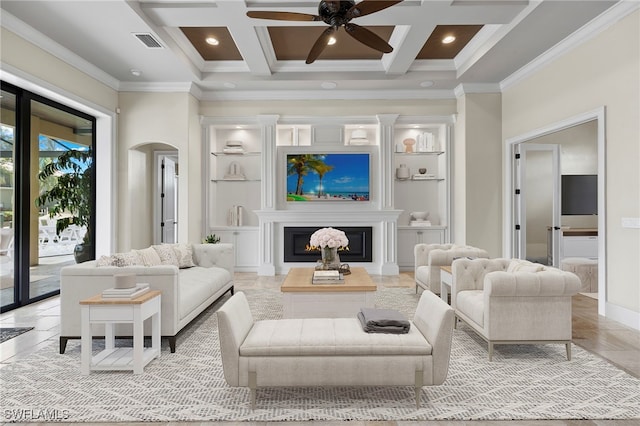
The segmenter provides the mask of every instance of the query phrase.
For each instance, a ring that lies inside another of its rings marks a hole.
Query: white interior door
[[[161,231],[161,243],[173,243],[177,242],[177,228],[178,224],[177,209],[177,184],[176,161],[172,157],[164,156],[161,161],[161,215],[160,221]]]
[[[548,144],[521,143],[516,148],[516,152],[514,168],[516,170],[514,198],[516,228],[514,233],[516,252],[518,258],[531,260],[535,262],[557,266],[561,221],[560,210],[560,158],[558,145]]]

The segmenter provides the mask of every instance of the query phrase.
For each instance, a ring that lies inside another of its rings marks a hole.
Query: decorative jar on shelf
[[[405,180],[409,179],[410,175],[410,171],[406,164],[400,164],[398,168],[396,170],[396,178],[400,180]]]

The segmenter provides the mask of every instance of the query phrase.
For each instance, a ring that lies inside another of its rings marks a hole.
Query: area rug
[[[35,327],[2,327],[0,330],[0,343],[4,343],[6,341],[22,334],[28,331],[33,329]]]
[[[446,382],[442,386],[423,387],[421,408],[416,410],[413,387],[265,388],[258,390],[256,410],[250,410],[248,389],[228,387],[223,377],[215,312],[221,302],[209,309],[179,335],[176,353],[171,354],[163,341],[162,357],[151,362],[140,376],[125,372],[93,372],[88,377],[80,374],[80,341],[70,341],[65,354],[58,354],[57,339],[52,339],[51,344],[17,363],[0,368],[3,392],[0,407],[6,421],[46,421],[48,416],[56,416],[55,420],[72,422],[197,421],[281,421],[458,420],[555,419],[640,419],[640,380],[574,345],[572,361],[566,361],[565,345],[497,345],[493,362],[488,362],[486,344],[463,325],[454,331],[450,368]],[[281,294],[277,291],[259,289],[246,291],[255,319],[279,318],[282,314]],[[411,317],[419,298],[411,288],[386,288],[377,292],[377,306],[398,309]],[[100,350],[101,341],[96,341],[93,350]]]

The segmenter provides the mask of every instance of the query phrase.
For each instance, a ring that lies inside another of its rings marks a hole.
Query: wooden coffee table
[[[344,283],[338,284],[312,284],[312,279],[314,268],[291,268],[280,288],[283,293],[284,318],[332,318],[355,317],[361,307],[375,307],[374,299],[377,287],[364,267],[353,267],[349,275],[344,276]]]

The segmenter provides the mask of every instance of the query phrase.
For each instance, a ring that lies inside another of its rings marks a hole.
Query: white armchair
[[[528,344],[561,343],[566,345],[567,358],[571,360],[572,319],[571,308],[571,299],[580,289],[580,279],[572,273],[518,259],[456,259],[451,266],[453,276],[451,302],[457,318],[462,320],[488,343],[488,354],[491,361],[494,344]]]
[[[451,266],[453,259],[460,257],[485,258],[490,257],[487,251],[476,247],[452,244],[417,244],[414,248],[415,267],[414,274],[416,286],[416,294],[420,286],[423,290],[429,290],[436,294],[440,294],[441,290],[440,266]]]

